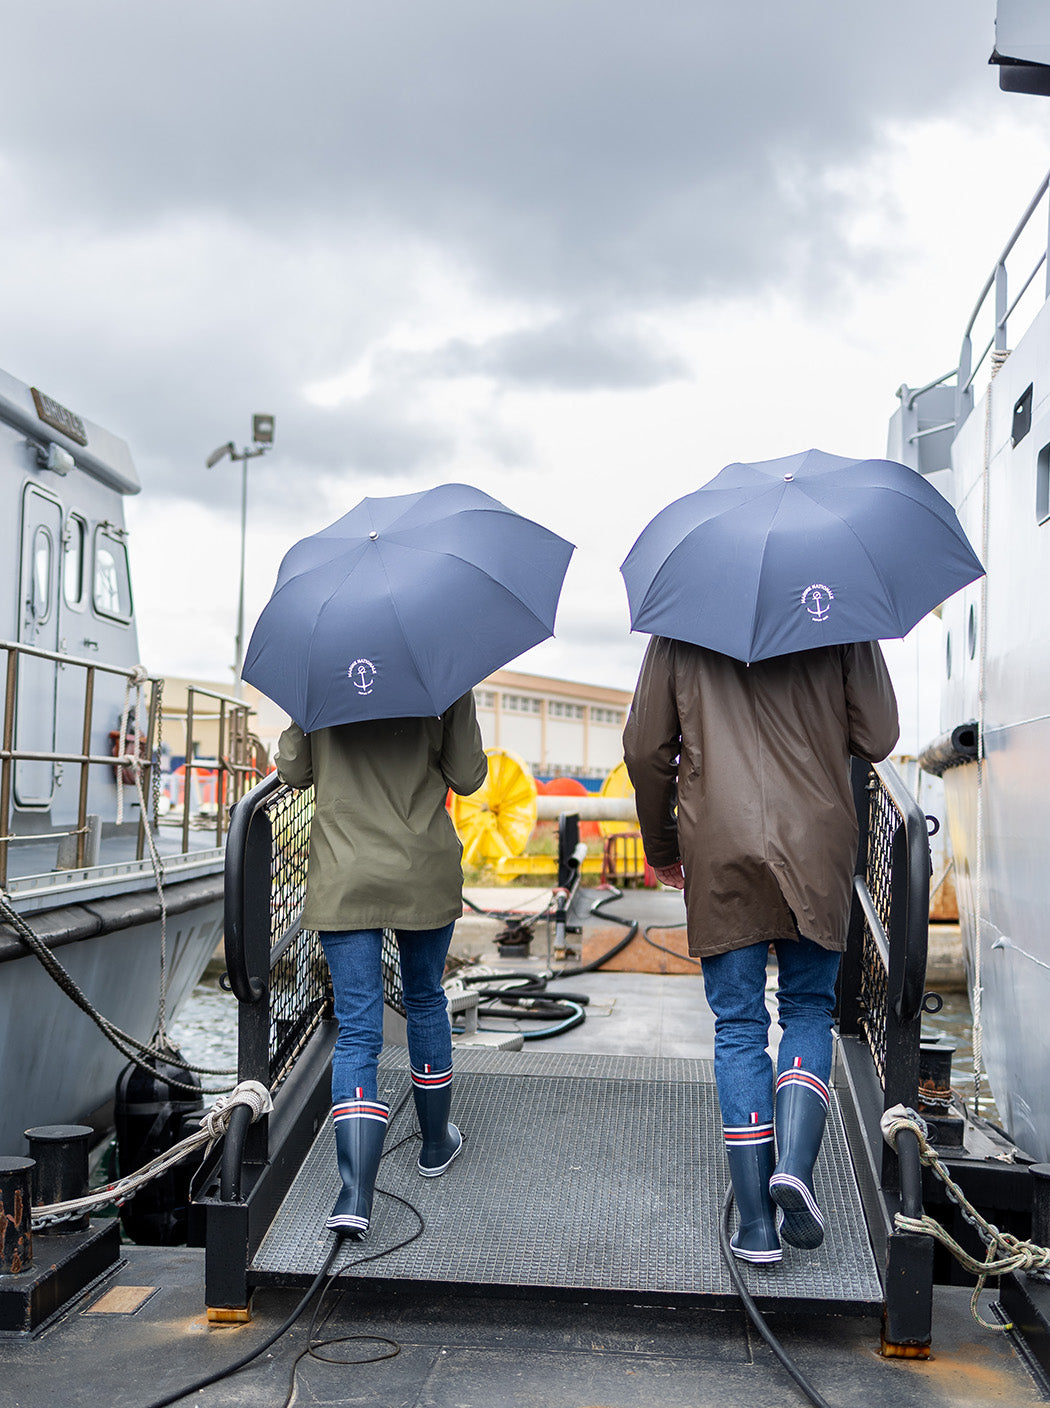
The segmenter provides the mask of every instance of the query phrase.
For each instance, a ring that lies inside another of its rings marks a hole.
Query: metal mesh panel
[[[865,881],[885,933],[889,931],[892,899],[892,855],[894,834],[903,821],[876,774],[872,771],[868,795],[870,800],[868,848]],[[886,1070],[888,985],[886,960],[866,918],[863,928],[860,995],[861,1021],[880,1079],[885,1086]]]
[[[403,991],[398,948],[393,932],[389,930],[384,930],[381,957],[384,1003],[402,1015],[406,1015],[403,997]]]
[[[313,788],[296,791],[282,787],[265,805],[272,836],[270,866],[270,930],[271,964],[269,995],[269,1074],[272,1088],[288,1071],[297,1054],[331,1005],[331,983],[327,965],[316,931],[298,929],[305,899],[310,828],[314,807]]]

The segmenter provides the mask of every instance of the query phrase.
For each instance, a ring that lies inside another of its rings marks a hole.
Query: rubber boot
[[[813,1171],[824,1133],[829,1099],[828,1089],[820,1079],[796,1066],[784,1072],[778,1079],[776,1088],[775,1123],[778,1158],[770,1183],[770,1195],[782,1211],[781,1235],[784,1241],[799,1248],[814,1249],[822,1244],[826,1225],[814,1193]]]
[[[723,1128],[734,1198],[739,1214],[739,1227],[729,1243],[736,1258],[756,1264],[771,1264],[782,1260],[782,1252],[776,1229],[775,1210],[769,1195],[769,1181],[773,1168],[773,1125],[767,1124]]]
[[[449,1121],[451,1094],[452,1069],[434,1074],[428,1066],[421,1072],[412,1069],[413,1095],[422,1138],[422,1148],[417,1167],[423,1177],[437,1177],[444,1173],[462,1150],[463,1138],[457,1126]]]
[[[375,1183],[389,1116],[389,1106],[377,1101],[356,1099],[335,1105],[332,1111],[338,1166],[342,1187],[326,1226],[343,1236],[359,1239],[366,1233],[370,1221]]]

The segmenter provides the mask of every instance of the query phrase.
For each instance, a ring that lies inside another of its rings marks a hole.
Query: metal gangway
[[[719,1250],[718,1221],[728,1178],[710,1060],[467,1048],[456,1051],[456,1114],[470,1141],[451,1178],[419,1180],[406,1050],[388,1044],[380,1065],[380,1092],[393,1109],[379,1185],[394,1197],[377,1199],[367,1243],[346,1242],[332,1271],[340,1287],[372,1295],[406,1283],[466,1291],[498,1287],[546,1301],[647,1299],[691,1308],[734,1304],[737,1292]],[[777,1269],[737,1266],[759,1308],[882,1315],[886,1344],[921,1350],[930,1340],[934,1248],[928,1236],[894,1230],[893,1213],[922,1211],[918,1146],[902,1136],[897,1152],[884,1142],[878,1122],[886,1108],[917,1104],[930,868],[927,822],[892,766],[853,764],[860,834],[848,948],[842,970],[831,1111],[817,1175],[829,1214],[826,1245],[813,1254],[789,1248]],[[316,934],[301,927],[313,793],[289,789],[273,775],[250,791],[233,813],[227,851],[225,944],[230,985],[239,1002],[239,1079],[260,1081],[273,1092],[274,1111],[253,1123],[241,1106],[193,1209],[196,1235],[206,1246],[206,1300],[211,1318],[246,1318],[257,1287],[307,1287],[324,1265],[332,1236],[323,1228],[338,1181],[330,1125],[330,1061],[336,1033],[327,969]],[[388,1008],[402,1011],[396,950],[391,946],[383,977]]]

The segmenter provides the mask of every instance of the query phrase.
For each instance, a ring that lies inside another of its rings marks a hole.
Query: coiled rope
[[[978,1299],[988,1277],[997,1277],[1013,1271],[1023,1271],[1045,1277],[1050,1270],[1050,1248],[1017,1238],[993,1225],[971,1204],[927,1140],[927,1125],[916,1112],[898,1104],[883,1113],[880,1123],[884,1138],[896,1151],[898,1134],[906,1130],[916,1134],[921,1163],[929,1168],[944,1185],[947,1195],[959,1208],[963,1217],[974,1229],[987,1248],[985,1260],[980,1262],[970,1254],[933,1218],[925,1213],[919,1218],[910,1218],[899,1212],[894,1217],[894,1224],[899,1231],[929,1235],[945,1246],[966,1270],[977,1277],[970,1308],[973,1318],[984,1328],[997,1331],[1014,1329],[1013,1323],[993,1323],[982,1318],[977,1307]]]
[[[247,1105],[251,1111],[253,1122],[273,1109],[273,1100],[267,1088],[258,1081],[249,1080],[240,1083],[227,1095],[220,1096],[200,1120],[201,1130],[188,1136],[138,1170],[123,1177],[82,1197],[35,1208],[32,1221],[33,1231],[42,1231],[49,1226],[77,1217],[87,1210],[111,1204],[120,1206],[137,1191],[203,1145],[209,1148],[226,1133],[234,1108],[239,1105]]]

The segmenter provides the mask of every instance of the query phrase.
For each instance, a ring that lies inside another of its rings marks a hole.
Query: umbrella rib
[[[435,556],[454,558],[471,571],[479,573],[519,606],[541,626],[549,636],[554,633],[547,627],[546,622],[509,587],[497,579],[487,569],[472,561],[459,552],[445,548],[439,549],[423,544],[412,544],[410,550],[429,553]]]
[[[862,540],[854,526],[838,511],[831,508],[826,505],[822,505],[826,512],[832,514],[851,534],[860,550],[868,561],[888,600],[892,602],[897,626],[902,626],[901,615],[892,586],[886,579],[880,565]],[[884,486],[887,492],[892,493],[904,499],[912,509],[919,508],[924,514],[933,517],[942,528],[948,526],[933,510],[913,497],[892,486]]]
[[[405,626],[392,586],[387,568],[380,553],[380,563],[386,583],[392,610],[397,621],[400,632],[417,677],[424,691],[432,706],[434,702],[432,694],[426,682],[420,663]],[[440,711],[435,710],[435,716],[439,715]]]

